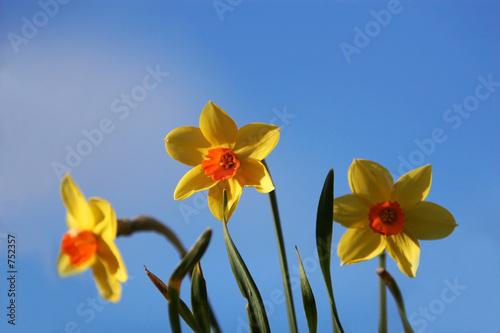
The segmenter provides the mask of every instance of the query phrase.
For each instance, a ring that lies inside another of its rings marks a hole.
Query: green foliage
[[[192,271],[195,265],[199,262],[210,242],[212,232],[210,228],[203,233],[193,246],[182,259],[181,261],[172,274],[169,280],[168,285],[169,309],[169,315],[171,327],[173,332],[177,333],[181,332],[179,315],[180,291],[181,282],[188,273]]]
[[[237,283],[243,296],[248,301],[247,310],[250,332],[270,332],[270,328],[262,299],[257,287],[246,266],[231,238],[227,227],[227,223],[224,218],[223,224],[224,238],[231,267]],[[227,205],[227,195],[224,190],[224,198],[223,213]]]
[[[210,333],[210,310],[208,300],[206,285],[202,272],[201,268],[201,264],[198,262],[196,266],[194,267],[192,275],[191,292],[191,302],[193,314],[201,329],[201,332],[206,333]]]
[[[334,299],[333,291],[330,268],[332,235],[333,227],[333,208],[334,196],[333,192],[334,178],[334,173],[332,168],[328,174],[325,181],[320,198],[318,206],[316,228],[316,241],[320,265],[328,293],[330,302],[333,328],[333,333],[343,332],[337,312]]]
[[[194,332],[201,332],[201,331],[196,320],[187,305],[179,298],[179,314],[188,325]],[[170,299],[168,293],[168,289],[164,282],[146,268],[145,269],[148,276],[152,282],[162,294],[169,303]]]
[[[308,280],[298,250],[296,246],[296,250],[299,264],[300,278],[302,296],[304,308],[309,330],[310,333],[317,333],[317,310],[316,305],[315,298]]]

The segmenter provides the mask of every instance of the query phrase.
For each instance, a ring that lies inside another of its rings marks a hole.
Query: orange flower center
[[[211,177],[213,181],[223,181],[232,178],[236,173],[240,165],[240,161],[236,157],[234,153],[231,149],[218,147],[220,148],[210,149],[206,155],[207,159],[202,162],[201,167],[205,172],[206,176]]]
[[[92,231],[85,230],[81,231],[76,229],[71,229],[64,235],[62,239],[61,248],[62,252],[69,256],[70,261],[71,265],[76,266],[80,266],[92,258],[92,256],[96,253],[97,249],[97,238]]]
[[[376,232],[380,234],[388,236],[395,235],[399,233],[403,230],[404,220],[405,215],[397,201],[392,202],[387,201],[383,203],[378,203],[375,205],[370,207],[369,217],[370,223],[370,227]]]

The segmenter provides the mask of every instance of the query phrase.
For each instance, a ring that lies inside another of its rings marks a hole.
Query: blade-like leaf
[[[208,299],[205,280],[204,279],[201,268],[201,264],[198,262],[196,266],[194,267],[192,275],[191,290],[191,303],[194,317],[195,317],[203,333],[210,333],[210,316]]]
[[[270,329],[264,305],[260,293],[243,260],[233,242],[229,234],[227,223],[224,218],[223,224],[224,238],[231,267],[237,283],[244,298],[248,300],[247,311],[249,322],[250,332],[270,332]],[[224,212],[227,205],[227,195],[224,189],[223,212]]]
[[[170,277],[168,285],[173,285],[180,284],[183,279],[188,273],[192,271],[194,267],[199,261],[203,255],[209,243],[211,238],[212,231],[209,227],[198,239],[193,246],[187,253],[183,258]]]
[[[392,276],[388,271],[383,268],[378,268],[377,273],[384,282],[388,288],[392,295],[396,303],[401,319],[404,329],[405,333],[412,333],[414,332],[407,318],[403,299],[402,295],[398,286],[396,282]]]
[[[149,271],[145,265],[144,268],[146,272],[146,273],[149,278],[156,287],[168,301],[167,295],[168,295],[167,287],[164,282],[160,279],[154,274]]]
[[[308,280],[300,257],[299,252],[297,246],[296,249],[299,264],[300,278],[302,296],[304,308],[309,330],[310,333],[317,333],[317,311],[314,294],[313,293]]]
[[[209,228],[203,233],[193,246],[186,254],[181,261],[172,274],[169,280],[168,285],[169,315],[171,327],[174,333],[180,333],[181,331],[179,316],[179,311],[180,297],[179,299],[181,282],[188,273],[192,271],[194,267],[200,260],[209,244],[211,236],[211,229]]]
[[[179,298],[179,313],[183,319],[194,332],[201,332],[197,322],[194,317],[187,305]],[[161,279],[159,279],[155,274],[151,273],[145,266],[145,270],[148,276],[153,283],[163,295],[167,301],[169,301],[168,292],[168,288]]]
[[[168,298],[171,300],[168,304],[168,309],[171,328],[173,333],[181,333],[181,327],[179,318],[180,310],[180,291],[178,288],[172,287],[168,289]]]
[[[330,268],[333,221],[333,197],[334,173],[332,168],[328,174],[325,181],[320,198],[318,206],[316,228],[316,241],[320,265],[327,289],[330,301],[333,329],[333,333],[343,332],[343,329],[340,323],[334,299]]]

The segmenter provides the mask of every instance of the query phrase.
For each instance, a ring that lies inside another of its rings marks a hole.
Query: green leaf
[[[192,273],[191,292],[191,302],[193,314],[199,325],[202,333],[210,333],[210,313],[206,285],[202,272],[201,268],[201,264],[198,262],[194,268]]]
[[[187,305],[179,298],[179,313],[183,319],[194,332],[201,332],[201,331],[196,320]],[[145,270],[148,276],[153,283],[162,294],[168,302],[169,300],[168,289],[164,282],[160,279],[154,274],[152,273],[145,267]]]
[[[414,332],[407,318],[403,299],[402,295],[398,286],[396,282],[392,276],[388,271],[383,268],[378,268],[377,273],[384,282],[391,293],[396,303],[401,319],[405,332],[406,333],[412,333]]]
[[[299,264],[300,278],[301,287],[304,309],[310,333],[317,333],[317,311],[315,299],[304,269],[303,264],[300,257],[299,252],[297,246],[296,249]]]
[[[168,284],[169,315],[171,327],[174,333],[180,333],[181,331],[179,316],[179,311],[180,297],[179,299],[181,282],[188,273],[192,271],[194,267],[201,259],[210,241],[211,235],[211,229],[209,228],[204,232],[189,251],[185,255],[170,277]]]
[[[172,332],[177,333],[181,333],[181,327],[179,317],[180,307],[179,302],[180,304],[180,292],[179,288],[169,287],[168,292],[168,296],[170,300],[168,304],[169,316]]]
[[[262,299],[257,287],[248,270],[243,260],[233,242],[229,234],[227,223],[224,216],[223,226],[224,238],[231,267],[237,283],[243,297],[247,299],[248,303],[247,308],[247,313],[249,322],[250,332],[270,332],[270,328]],[[224,189],[223,196],[224,196],[223,213],[226,209],[227,203],[227,195]]]
[[[182,259],[170,277],[168,285],[173,285],[180,284],[183,279],[188,273],[192,271],[194,267],[199,261],[203,255],[210,241],[212,232],[211,228],[208,228],[198,239],[193,246]]]
[[[316,228],[316,241],[320,265],[328,293],[331,309],[333,333],[344,332],[340,322],[335,304],[332,285],[330,268],[332,235],[333,223],[333,215],[334,197],[333,193],[334,177],[334,172],[332,168],[328,174],[325,181],[320,198],[318,206]]]

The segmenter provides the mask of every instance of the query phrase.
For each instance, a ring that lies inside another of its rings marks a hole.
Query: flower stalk
[[[126,218],[122,218],[117,220],[118,224],[117,229],[117,236],[128,236],[132,234],[137,231],[154,231],[166,237],[168,241],[172,244],[179,253],[182,258],[187,252],[183,245],[175,233],[168,227],[156,219],[149,216],[141,215],[132,219]]]
[[[297,333],[297,323],[295,313],[290,279],[289,277],[289,273],[283,236],[276,195],[275,190],[269,192],[270,203],[273,216],[274,224],[278,246],[278,250],[280,259],[281,272],[283,280],[287,309],[290,332]],[[268,171],[269,169],[264,159],[262,162],[265,166]]]
[[[379,328],[378,333],[387,333],[387,313],[386,290],[386,285],[381,276],[379,279]],[[384,250],[379,256],[379,270],[385,270],[386,264],[386,255]]]

